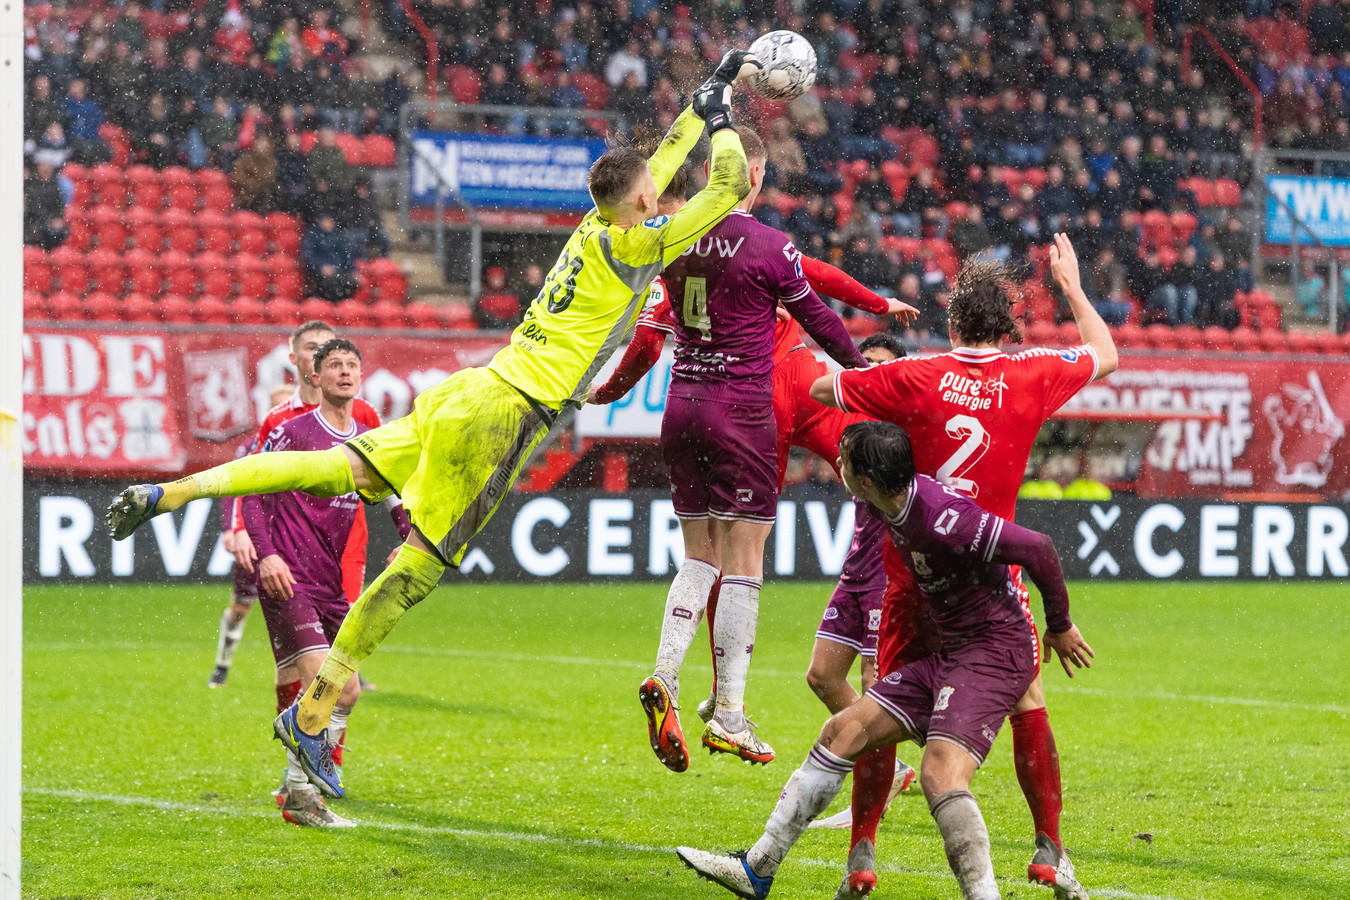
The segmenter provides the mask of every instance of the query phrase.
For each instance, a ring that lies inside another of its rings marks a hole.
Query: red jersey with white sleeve
[[[902,426],[910,437],[917,473],[930,476],[971,497],[985,510],[1012,521],[1030,453],[1041,425],[1081,388],[1097,377],[1098,359],[1088,346],[1060,350],[1040,348],[1010,356],[997,349],[959,348],[937,356],[900,358],[871,368],[835,374],[834,395],[839,408]],[[884,553],[888,582],[877,659],[879,676],[925,655],[936,647],[922,600],[908,570],[895,552]],[[1018,573],[1017,581],[1025,609],[1027,598]],[[1027,607],[1028,622],[1034,633],[1034,621]]]
[[[344,591],[349,603],[354,603],[363,590],[367,551],[368,529],[362,504],[357,510],[344,550],[342,562]],[[318,404],[305,404],[297,390],[291,397],[271,409],[264,418],[255,441],[255,448],[260,448],[277,427],[317,408]],[[353,402],[352,418],[366,430],[376,429],[383,424],[379,413],[366,401],[357,397]],[[237,499],[234,509],[235,530],[244,529],[240,504]]]

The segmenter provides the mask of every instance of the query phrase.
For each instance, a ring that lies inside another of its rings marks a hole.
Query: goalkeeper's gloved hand
[[[713,74],[713,78],[719,79],[733,85],[753,76],[757,72],[763,69],[763,65],[757,57],[748,51],[732,50],[726,53]]]
[[[709,136],[722,129],[735,127],[731,117],[731,103],[732,89],[730,83],[714,75],[694,92],[692,102],[692,112],[704,120]]]

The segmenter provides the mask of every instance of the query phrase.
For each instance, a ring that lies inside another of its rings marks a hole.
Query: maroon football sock
[[[1048,835],[1062,850],[1059,826],[1062,807],[1062,789],[1058,754],[1046,709],[1042,708],[1018,713],[1010,717],[1012,727],[1014,760],[1017,777],[1033,817],[1036,832]]]
[[[302,687],[302,682],[299,680],[283,684],[276,684],[277,710],[278,714],[282,713],[291,706],[299,695]]]
[[[710,591],[705,613],[709,644],[713,670],[713,685],[716,686],[717,670],[717,663],[716,648],[714,636],[714,625],[717,606],[720,594],[721,580],[720,574]]]
[[[854,764],[851,806],[853,814],[851,848],[863,839],[870,840],[875,847],[877,829],[884,811],[893,780],[896,756],[896,746],[892,745],[859,756]]]

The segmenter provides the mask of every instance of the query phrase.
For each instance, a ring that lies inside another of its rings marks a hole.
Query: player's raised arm
[[[884,298],[866,287],[842,270],[828,263],[802,255],[801,260],[803,272],[812,289],[819,293],[840,301],[852,307],[878,316],[895,315],[904,323],[913,322],[917,317],[919,310],[897,300]]]
[[[1055,281],[1067,299],[1084,344],[1093,350],[1098,360],[1096,379],[1103,378],[1115,371],[1119,364],[1118,354],[1108,327],[1082,289],[1077,258],[1071,243],[1066,235],[1056,232],[1050,251],[1050,268]]]
[[[868,364],[854,345],[841,319],[808,287],[806,293],[794,299],[784,299],[784,304],[793,317],[827,353],[833,359],[847,369],[867,368]]]
[[[994,517],[990,527],[987,551],[992,561],[1021,566],[1041,592],[1046,620],[1045,644],[1055,650],[1067,674],[1073,678],[1073,667],[1088,669],[1095,654],[1072,622],[1069,613],[1069,600],[1060,562],[1053,540],[1047,535],[1021,527],[1009,521]]]

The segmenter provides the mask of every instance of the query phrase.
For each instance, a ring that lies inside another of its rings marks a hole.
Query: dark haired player
[[[717,706],[701,737],[705,748],[762,764],[773,760],[773,749],[757,737],[744,711],[744,692],[757,626],[764,540],[772,527],[777,505],[773,395],[773,342],[780,301],[840,365],[866,365],[837,316],[811,291],[792,240],[748,215],[761,186],[766,157],[764,146],[753,130],[739,130],[749,165],[751,190],[734,211],[669,266],[664,274],[674,320],[675,354],[660,443],[670,476],[673,504],[684,537],[685,558],[668,591],[654,673],[642,683],[638,694],[648,720],[650,742],[660,761],[677,772],[688,767],[688,752],[676,717],[679,672],[713,588],[720,576],[720,612],[713,627]]]
[[[742,854],[718,855],[687,847],[676,849],[680,859],[702,876],[748,899],[768,896],[776,870],[810,821],[829,805],[860,754],[907,739],[924,746],[921,786],[944,842],[947,857],[965,900],[998,900],[987,828],[969,787],[1007,715],[1037,675],[1040,647],[1028,635],[1020,587],[1010,566],[1022,566],[1042,593],[1047,624],[1046,645],[1057,653],[1067,673],[1090,665],[1093,652],[1069,617],[1069,599],[1052,539],[1000,518],[933,478],[917,474],[909,440],[900,426],[867,421],[848,426],[840,443],[840,468],[845,485],[859,499],[872,504],[885,519],[893,547],[913,566],[915,585],[929,605],[939,643],[936,651],[879,680],[861,699],[827,721],[802,766],[789,779],[759,841]]]
[[[303,685],[312,681],[347,612],[341,563],[361,501],[354,492],[331,498],[318,498],[296,490],[243,498],[242,515],[257,550],[261,601],[278,670],[294,669]],[[354,401],[361,384],[361,356],[356,346],[348,340],[333,337],[314,352],[312,384],[321,394],[317,408],[285,422],[270,432],[258,452],[325,451],[369,429],[353,416]],[[277,795],[284,819],[295,824],[322,827],[345,827],[351,823],[327,809],[293,755],[289,753],[287,781]],[[360,690],[355,676],[343,687],[327,728],[339,743]],[[400,521],[400,534],[406,537],[410,527],[405,516]],[[333,796],[342,796],[340,773]]]
[[[1118,359],[1109,330],[1080,287],[1077,259],[1067,237],[1058,233],[1050,252],[1052,274],[1069,303],[1083,339],[1081,346],[1061,350],[1034,349],[1011,356],[1002,353],[1002,343],[1021,339],[1009,292],[1017,290],[999,263],[969,262],[960,272],[947,310],[953,351],[931,357],[903,359],[867,370],[846,372],[818,379],[810,392],[818,402],[902,426],[913,438],[916,469],[963,493],[997,516],[1011,520],[1028,458],[1040,426],[1081,387],[1116,370]],[[1054,889],[1057,897],[1085,900],[1087,894],[1075,880],[1058,831],[1062,800],[1058,757],[1046,710],[1043,690],[1038,674],[1011,715],[1015,770],[1034,819],[1037,849],[1028,870],[1030,878]],[[879,678],[930,652],[935,643],[924,600],[911,575],[913,563],[886,552],[887,587],[877,658]],[[854,774],[852,848],[840,897],[866,895],[875,885],[874,861],[876,827],[890,792],[893,748],[859,760]],[[1025,608],[1025,624],[1033,641],[1036,626],[1029,608]]]
[[[108,525],[114,539],[124,539],[151,517],[177,508],[197,497],[259,494],[296,489],[327,498],[356,491],[373,502],[395,493],[403,499],[415,528],[390,564],[352,608],[310,688],[274,722],[276,735],[294,752],[312,781],[340,791],[327,725],[342,688],[408,610],[429,595],[447,566],[459,566],[469,540],[488,522],[534,451],[554,427],[564,406],[582,403],[596,374],[632,329],[653,278],[722,219],[750,190],[745,156],[730,116],[731,85],[761,67],[751,54],[732,50],[678,118],[650,160],[631,148],[608,150],[591,168],[587,184],[596,206],[573,233],[521,325],[487,367],[463,369],[417,397],[412,414],[323,452],[271,453],[239,460],[167,484],[130,486],[109,506]],[[658,197],[705,127],[711,136],[711,174],[707,186],[674,216],[654,216]]]

